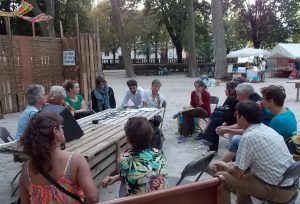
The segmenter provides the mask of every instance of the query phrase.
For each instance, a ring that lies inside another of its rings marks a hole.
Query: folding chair
[[[285,172],[283,175],[283,177],[279,183],[277,184],[275,189],[265,198],[264,199],[258,198],[259,199],[263,201],[262,204],[267,204],[265,203],[272,204],[276,204],[270,201],[270,200],[272,197],[276,192],[283,182],[287,179],[294,179],[294,183],[293,184],[297,189],[300,176],[300,161],[297,161],[291,165]],[[285,204],[295,204],[296,201],[298,196],[298,190],[297,190],[294,195],[288,202],[284,203]]]
[[[208,153],[208,154],[201,158],[197,160],[195,160],[186,165],[184,169],[181,174],[181,176],[176,185],[180,185],[180,184],[184,179],[185,178],[189,176],[194,176],[198,174],[199,174],[195,181],[195,182],[199,180],[202,175],[206,170],[208,166],[212,160],[216,153],[215,151],[212,151]]]
[[[213,110],[215,110],[218,106],[219,101],[219,97],[215,96],[210,96],[210,102],[211,106],[214,105]],[[201,126],[201,122],[203,121],[206,127],[208,120],[208,118],[199,118],[199,129],[202,133],[203,132],[203,128]]]
[[[1,140],[5,143],[8,143],[14,141],[14,140],[11,136],[7,129],[3,127],[0,127],[0,136]],[[19,175],[20,175],[21,171],[19,171],[10,183],[12,186],[13,184]],[[12,198],[15,194],[18,188],[18,185],[16,188],[12,188],[12,192],[11,196]]]
[[[0,137],[3,142],[6,143],[14,141],[14,140],[10,135],[10,134],[6,128],[2,127],[0,127]]]

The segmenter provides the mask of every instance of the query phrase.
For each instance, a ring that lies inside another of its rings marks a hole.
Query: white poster
[[[66,66],[75,66],[75,51],[63,51],[63,65]]]

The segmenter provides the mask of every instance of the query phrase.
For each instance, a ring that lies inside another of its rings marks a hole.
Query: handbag
[[[48,174],[45,172],[40,172],[46,179],[58,189],[65,194],[81,203],[82,204],[86,203],[83,201],[82,200],[79,196],[67,190],[63,187],[57,182]]]

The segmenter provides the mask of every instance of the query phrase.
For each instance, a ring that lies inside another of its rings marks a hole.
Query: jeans
[[[236,153],[238,149],[240,140],[241,139],[241,135],[234,135],[231,140],[230,144],[228,146],[228,148],[227,148],[229,152],[233,152]]]

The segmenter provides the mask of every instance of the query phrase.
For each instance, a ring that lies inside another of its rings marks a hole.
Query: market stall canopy
[[[280,43],[272,49],[271,54],[268,58],[289,58],[294,59],[298,57],[300,57],[300,44],[284,43]]]
[[[255,57],[262,56],[266,56],[270,55],[270,52],[266,50],[261,49],[249,48],[243,48],[243,49],[235,51],[230,52],[227,56],[227,58],[245,57],[250,57],[254,56]]]

